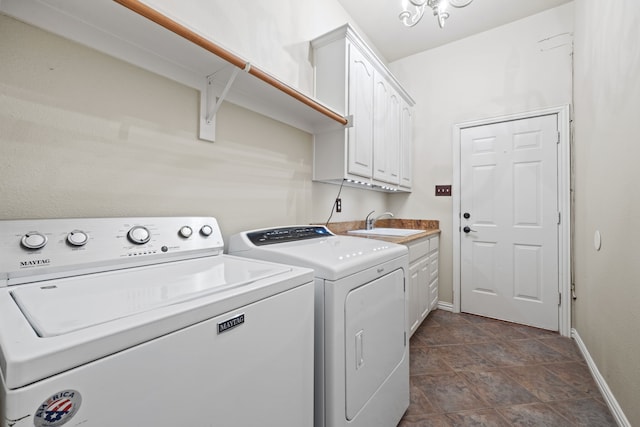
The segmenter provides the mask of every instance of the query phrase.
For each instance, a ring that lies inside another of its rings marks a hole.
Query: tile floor
[[[540,426],[551,427],[574,426],[617,426],[610,413],[574,341],[552,332],[466,314],[457,314],[435,309],[411,338],[410,346],[411,404],[398,427],[505,426]]]

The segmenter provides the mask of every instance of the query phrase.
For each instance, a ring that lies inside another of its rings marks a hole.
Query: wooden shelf
[[[250,62],[230,52],[136,0],[1,0],[0,11],[19,20],[90,47],[201,91],[200,123],[202,139],[210,139],[211,130],[206,122],[208,76],[214,75],[212,80],[215,96],[219,96],[236,67],[241,68],[225,100],[311,133],[340,128],[346,124],[346,119],[322,103],[280,81],[264,71],[252,66],[247,66]]]

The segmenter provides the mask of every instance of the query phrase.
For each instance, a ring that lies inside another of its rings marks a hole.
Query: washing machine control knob
[[[205,225],[201,227],[200,232],[203,236],[207,237],[211,235],[213,232],[213,228],[209,225]]]
[[[151,239],[151,234],[147,228],[143,226],[133,226],[128,232],[127,236],[130,242],[136,244],[141,245],[147,243]]]
[[[179,232],[178,232],[181,237],[186,238],[190,238],[193,233],[193,231],[191,227],[187,226],[184,226],[180,228]]]
[[[21,244],[24,248],[29,249],[39,249],[43,247],[47,244],[47,237],[43,234],[34,230],[33,232],[29,232],[24,235],[21,240]]]
[[[86,232],[79,230],[72,230],[67,236],[67,241],[70,245],[80,247],[78,246],[83,246],[88,242],[88,238],[89,238]]]

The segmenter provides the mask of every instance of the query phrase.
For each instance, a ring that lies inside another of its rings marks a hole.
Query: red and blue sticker
[[[80,407],[82,400],[80,393],[75,390],[63,390],[51,396],[39,406],[35,413],[34,422],[35,427],[55,427],[62,426],[74,416]]]

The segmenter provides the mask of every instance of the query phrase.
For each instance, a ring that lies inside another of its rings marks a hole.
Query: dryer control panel
[[[294,226],[290,227],[282,227],[248,232],[247,236],[251,243],[258,246],[295,241],[317,238],[333,235],[325,226]]]

